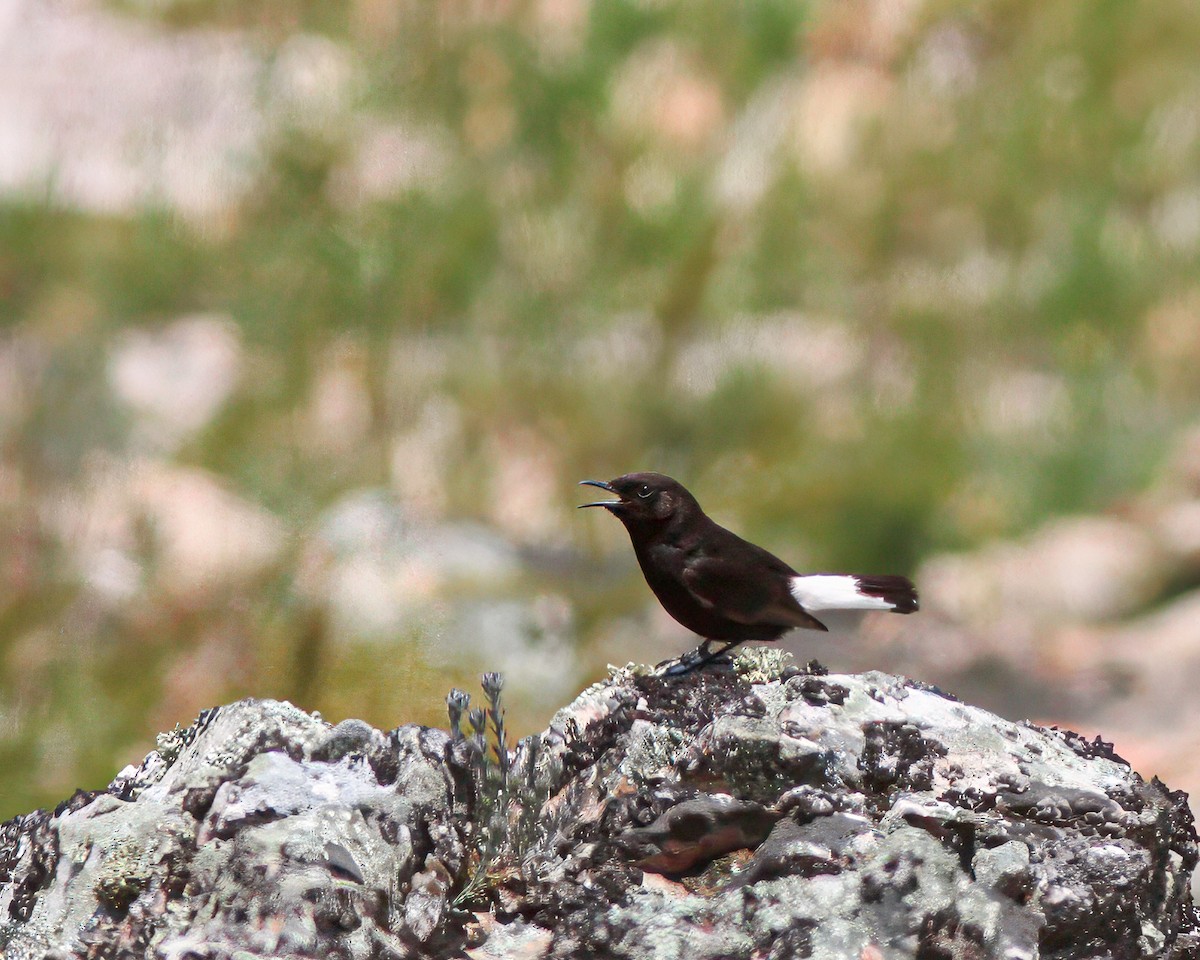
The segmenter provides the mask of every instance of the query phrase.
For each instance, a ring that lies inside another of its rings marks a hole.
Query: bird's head
[[[595,486],[614,494],[616,498],[583,504],[579,507],[603,507],[627,524],[638,524],[667,521],[682,513],[688,513],[693,508],[700,510],[693,496],[678,482],[664,475],[651,472],[644,472],[624,475],[607,482],[592,480],[581,481],[581,485]]]

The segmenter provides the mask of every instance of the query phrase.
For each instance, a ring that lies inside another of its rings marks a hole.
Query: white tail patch
[[[829,610],[894,610],[894,604],[886,599],[865,594],[859,588],[858,578],[852,575],[818,574],[792,577],[789,591],[805,610],[814,613]]]

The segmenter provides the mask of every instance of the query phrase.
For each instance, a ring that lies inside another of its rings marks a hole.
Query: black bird
[[[772,554],[713,522],[703,511],[694,497],[677,481],[655,472],[627,474],[608,482],[585,480],[580,485],[593,485],[614,494],[618,499],[582,504],[580,508],[603,507],[619,519],[626,528],[647,583],[669,615],[705,640],[668,672],[684,674],[715,660],[745,641],[773,641],[794,627],[825,631],[829,628],[818,618],[829,611],[888,611],[906,614],[918,610],[918,598],[913,583],[903,576],[867,576],[823,573],[803,575]],[[717,640],[725,646],[711,653],[710,644]]]

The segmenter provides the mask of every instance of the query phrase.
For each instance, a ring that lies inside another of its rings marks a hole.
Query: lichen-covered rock
[[[385,735],[356,720],[332,726],[283,702],[245,701],[205,712],[191,728],[160,737],[160,747],[138,768],[122,772],[105,793],[78,793],[51,813],[39,811],[0,827],[0,952],[8,960],[52,956],[140,957],[325,956],[369,957],[407,956],[422,939],[402,918],[404,896],[415,875],[432,860],[443,861],[447,875],[461,869],[464,851],[456,833],[437,827],[448,818],[453,792],[446,757],[450,738],[442,732],[409,727]]]
[[[1200,953],[1188,882],[1197,857],[1197,837],[1182,795],[1140,778],[1102,742],[1003,720],[924,686],[883,674],[825,676],[815,665],[801,670],[773,651],[758,651],[729,666],[669,681],[641,668],[624,669],[584,693],[514,755],[504,784],[476,740],[411,726],[385,734],[355,720],[331,726],[286,704],[247,701],[206,713],[193,727],[161,738],[159,749],[100,794],[79,793],[58,808],[9,821],[0,831],[0,948],[5,958],[57,956],[252,957],[691,958],[1189,958]],[[508,807],[508,816],[486,817],[490,796]]]
[[[528,857],[545,886],[530,885],[524,922],[553,923],[548,956],[597,953],[619,957],[1181,957],[1193,955],[1197,944],[1188,880],[1197,857],[1196,835],[1183,795],[1140,779],[1108,746],[1069,733],[1012,723],[915,683],[887,675],[821,676],[819,670],[768,669],[774,658],[764,651],[739,659],[736,671],[701,673],[671,684],[627,670],[589,691],[556,717],[548,737],[569,772],[565,788],[547,807],[559,829],[553,845]],[[739,831],[746,836],[741,852],[728,853]],[[682,876],[673,872],[710,847]],[[748,820],[752,804],[763,816]]]

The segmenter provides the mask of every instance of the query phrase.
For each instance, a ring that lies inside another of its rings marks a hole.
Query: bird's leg
[[[664,676],[681,676],[690,672],[710,654],[709,648],[712,641],[706,639],[696,648],[682,655],[664,671]]]
[[[688,674],[722,658],[731,650],[738,646],[744,641],[738,640],[726,642],[719,650],[711,651],[710,646],[714,641],[706,638],[696,649],[681,657],[679,661],[665,672],[665,676],[680,676]]]
[[[696,665],[696,670],[710,663],[727,658],[727,654],[745,641],[742,640],[728,641],[721,649],[705,655]]]

